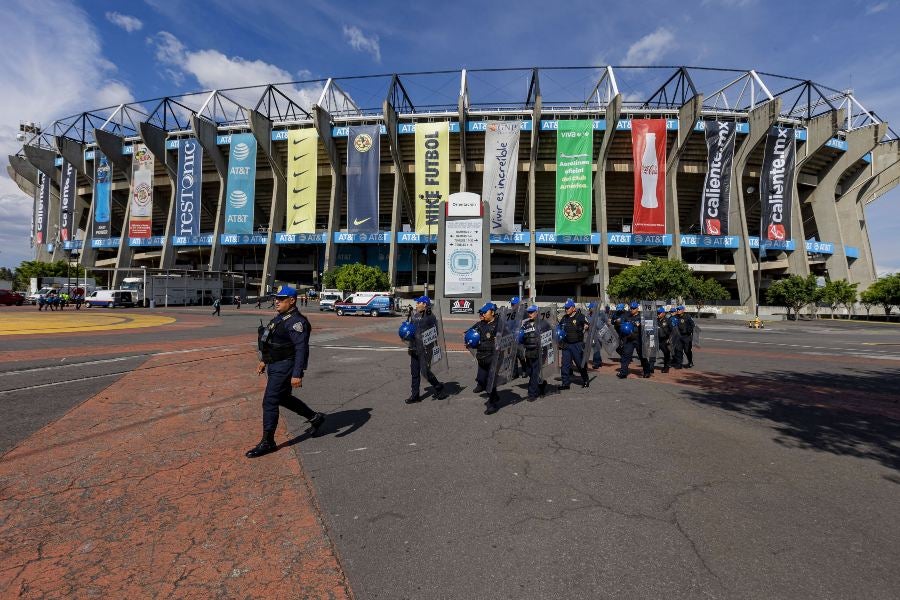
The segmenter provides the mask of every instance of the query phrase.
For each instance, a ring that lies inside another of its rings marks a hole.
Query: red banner
[[[666,234],[665,183],[666,159],[666,119],[633,119],[632,124],[632,138],[634,169],[634,211],[632,232],[639,234]]]

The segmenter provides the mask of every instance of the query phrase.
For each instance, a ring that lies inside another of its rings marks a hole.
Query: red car
[[[10,306],[14,305],[19,306],[23,305],[25,300],[25,296],[17,292],[4,289],[0,289],[0,304]]]

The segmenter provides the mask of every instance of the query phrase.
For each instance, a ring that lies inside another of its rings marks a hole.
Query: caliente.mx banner
[[[437,234],[439,220],[443,206],[449,194],[449,122],[428,123],[421,122],[416,124],[415,135],[415,190],[416,198],[415,233],[428,235]]]
[[[286,232],[310,234],[316,231],[317,157],[318,139],[315,128],[289,130],[288,136],[287,193]]]
[[[150,238],[152,231],[153,192],[154,157],[144,144],[139,144],[135,146],[132,163],[132,176],[131,199],[129,218],[129,237],[140,238]]]
[[[176,236],[200,236],[200,230],[203,149],[196,138],[188,138],[180,141],[178,152],[177,190]]]
[[[106,156],[97,150],[94,157],[95,171],[93,202],[94,211],[93,238],[100,239],[108,239],[111,235],[111,167]]]
[[[639,234],[665,234],[666,230],[665,186],[666,156],[666,119],[632,119],[632,149],[634,165],[634,202],[632,232]]]
[[[760,181],[761,214],[760,237],[763,247],[766,241],[782,242],[791,239],[791,211],[793,192],[793,182],[796,152],[794,128],[775,125],[771,128],[767,135]]]
[[[60,227],[60,239],[64,242],[74,240],[74,214],[75,198],[77,182],[77,173],[74,166],[68,161],[63,159],[61,167],[60,184],[60,215],[59,219]]]
[[[347,185],[347,230],[351,233],[377,233],[379,229],[379,179],[380,157],[380,125],[349,126],[347,153],[346,181]]]
[[[729,231],[728,222],[729,203],[736,132],[735,122],[706,121],[705,136],[708,154],[707,167],[701,198],[701,213],[700,218],[701,234],[714,236],[727,235]]]
[[[590,235],[592,230],[592,190],[593,120],[559,120],[557,132],[556,204],[555,230],[557,234],[570,235]]]
[[[232,134],[230,149],[226,193],[226,216],[224,233],[253,234],[255,199],[255,188],[257,144],[253,134]]]
[[[48,215],[50,188],[49,179],[44,173],[39,171],[38,174],[39,179],[36,194],[35,223],[35,243],[40,244],[47,243],[48,219]]]
[[[514,233],[518,153],[521,123],[517,121],[490,121],[486,123],[485,135],[484,172],[482,196],[488,201],[490,209],[490,232],[499,234]]]

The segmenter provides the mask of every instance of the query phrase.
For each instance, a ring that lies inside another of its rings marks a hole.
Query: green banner
[[[592,231],[592,184],[593,122],[589,120],[559,120],[558,125],[557,138],[556,193],[556,233],[566,235],[590,235]]]

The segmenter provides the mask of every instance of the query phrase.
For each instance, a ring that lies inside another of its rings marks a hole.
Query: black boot
[[[499,404],[500,398],[496,391],[493,391],[489,396],[485,409],[484,414],[489,415],[496,413],[499,409]]]
[[[421,397],[417,395],[412,395],[404,401],[407,404],[413,404],[421,401]]]
[[[619,370],[616,375],[618,378],[622,379],[627,378],[628,375],[627,371]]]
[[[262,456],[277,450],[277,446],[274,440],[274,431],[264,431],[262,439],[256,446],[245,453],[246,458],[254,458]]]
[[[318,432],[321,427],[324,423],[326,419],[326,415],[320,412],[315,414],[315,416],[309,420],[309,427],[307,431],[311,436],[315,436]]]
[[[477,384],[475,388],[473,390],[474,393],[481,393],[485,391],[485,387],[480,384]]]
[[[588,375],[586,369],[581,372],[582,382],[582,388],[588,388],[590,384],[590,380]]]
[[[544,396],[546,393],[547,383],[546,381],[542,381],[539,385],[539,390],[540,396]]]

